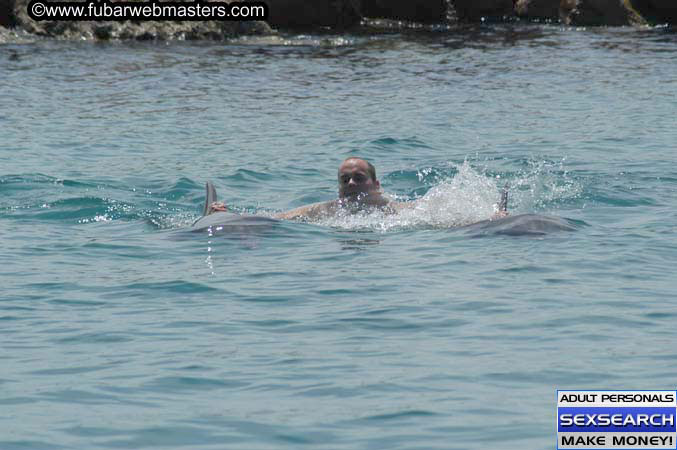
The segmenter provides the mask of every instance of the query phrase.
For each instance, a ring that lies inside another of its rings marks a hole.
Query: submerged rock
[[[641,15],[632,7],[629,0],[562,0],[560,6],[560,14],[563,22],[570,25],[598,25],[617,26],[642,24],[646,22]]]

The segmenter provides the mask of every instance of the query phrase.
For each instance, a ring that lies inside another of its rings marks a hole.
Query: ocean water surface
[[[677,385],[677,281],[677,35],[669,29],[578,29],[555,26],[497,25],[447,30],[397,30],[388,33],[343,35],[284,35],[219,43],[108,43],[43,41],[0,45],[0,448],[427,449],[550,449],[555,445],[555,389],[674,389]],[[349,155],[372,160],[385,192],[399,200],[418,200],[420,207],[404,215],[357,214],[309,223],[290,222],[217,234],[185,232],[201,214],[205,182],[211,180],[233,212],[264,215],[336,197],[336,167]],[[510,187],[510,214],[535,213],[571,219],[576,231],[517,236],[500,234],[470,235],[461,226],[492,216],[504,185]]]

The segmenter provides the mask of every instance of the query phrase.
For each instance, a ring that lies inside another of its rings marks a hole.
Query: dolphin
[[[559,217],[533,214],[522,214],[481,221],[460,228],[475,237],[480,237],[490,235],[533,236],[542,236],[550,233],[563,231],[572,232],[578,229],[576,226],[577,222],[567,219]],[[507,212],[509,186],[506,184],[503,189],[498,209],[503,212]]]
[[[211,233],[249,233],[259,231],[265,231],[280,221],[272,218],[261,216],[237,214],[237,213],[219,211],[211,212],[211,204],[217,201],[217,194],[214,186],[209,180],[206,184],[206,197],[203,212],[203,216],[194,222],[190,230],[194,232],[200,232],[207,231]]]
[[[542,236],[550,233],[563,231],[570,232],[576,231],[579,228],[576,226],[579,222],[559,217],[534,214],[519,214],[521,215],[508,216],[500,218],[481,221],[461,228],[474,237],[479,237],[490,235],[531,236]],[[509,186],[506,184],[503,190],[499,206],[499,211],[507,212]]]
[[[570,232],[577,231],[579,222],[564,218],[552,216],[533,214],[522,214],[490,220],[485,220],[459,228],[474,237],[480,237],[490,235],[531,236],[541,236],[557,232]]]

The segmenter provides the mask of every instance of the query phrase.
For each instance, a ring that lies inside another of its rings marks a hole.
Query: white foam
[[[320,219],[316,223],[321,225],[345,229],[367,229],[381,231],[389,231],[395,229],[424,228],[450,228],[469,224],[488,219],[498,211],[498,203],[500,199],[500,190],[496,179],[481,174],[472,168],[468,162],[457,167],[457,174],[452,178],[442,180],[421,197],[410,201],[412,206],[395,214],[388,214],[382,211],[374,211],[354,213],[342,212],[333,217]],[[394,196],[389,196],[395,200],[402,201]]]

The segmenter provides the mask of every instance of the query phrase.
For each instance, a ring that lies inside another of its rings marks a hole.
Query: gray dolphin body
[[[206,182],[206,196],[205,205],[203,211],[203,217],[194,222],[190,230],[194,232],[208,231],[212,233],[249,233],[266,230],[275,224],[280,222],[279,220],[262,216],[244,215],[228,212],[211,212],[211,204],[217,201],[216,190],[211,182]]]
[[[532,236],[541,236],[557,232],[572,232],[578,230],[576,223],[570,220],[559,217],[533,214],[522,214],[491,220],[486,220],[462,227],[461,229],[476,237],[491,235]]]

